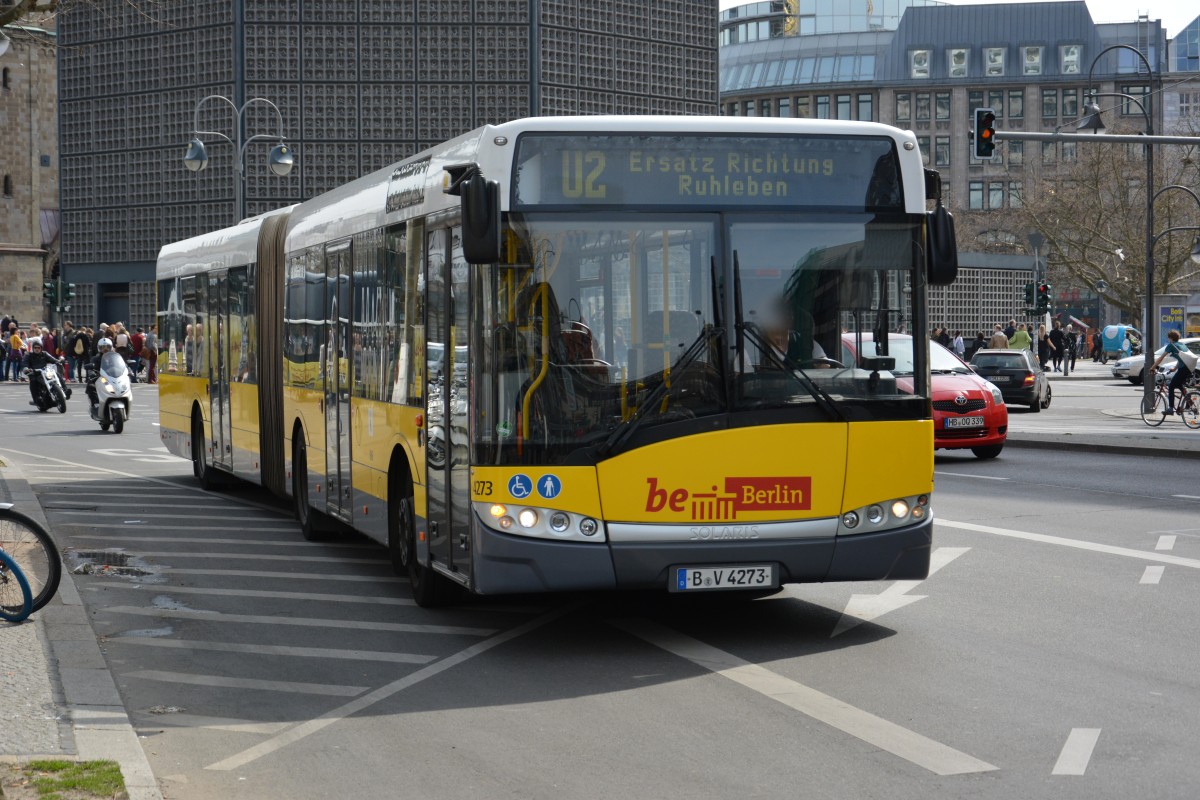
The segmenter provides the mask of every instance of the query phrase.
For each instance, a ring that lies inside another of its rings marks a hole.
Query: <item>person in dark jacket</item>
[[[53,364],[58,367],[60,383],[63,379],[62,370],[62,360],[45,351],[41,341],[34,340],[30,347],[30,352],[26,355],[22,365],[22,369],[39,370],[48,364]],[[31,378],[29,382],[31,397],[30,405],[38,405],[38,396],[40,392],[44,392],[45,388],[42,382]],[[66,392],[66,397],[70,396],[69,388]]]

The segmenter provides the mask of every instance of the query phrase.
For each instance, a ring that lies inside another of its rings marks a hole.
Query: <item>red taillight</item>
[[[1023,384],[1025,386],[1029,386],[1034,384],[1036,379],[1034,372],[1027,372],[1024,379]]]

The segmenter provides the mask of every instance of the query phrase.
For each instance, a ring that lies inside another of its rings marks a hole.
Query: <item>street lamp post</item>
[[[1153,235],[1154,221],[1154,166],[1153,143],[1149,140],[1143,145],[1146,159],[1146,284],[1146,311],[1142,342],[1144,351],[1144,375],[1148,377],[1143,383],[1143,408],[1149,410],[1153,408],[1155,387],[1151,377],[1155,339],[1151,316],[1154,303],[1154,273],[1153,250],[1155,239]],[[1138,103],[1145,120],[1147,137],[1154,137],[1153,116],[1146,103],[1130,95],[1119,93],[1101,93],[1092,91],[1092,82],[1095,66],[1104,55],[1113,50],[1124,49],[1135,53],[1146,68],[1149,79],[1149,90],[1145,96],[1147,102],[1154,94],[1154,69],[1140,50],[1127,44],[1115,44],[1105,48],[1096,55],[1090,67],[1085,95],[1090,101],[1087,106],[1087,114],[1077,127],[1098,133],[1104,130],[1100,109],[1094,98],[1104,95],[1118,96]]]
[[[275,104],[263,98],[250,98],[239,108],[229,98],[219,95],[209,95],[198,102],[194,111],[193,137],[184,158],[185,167],[194,172],[202,171],[207,165],[208,157],[201,136],[214,136],[222,139],[234,146],[235,154],[234,170],[236,174],[235,187],[235,211],[237,215],[235,222],[245,218],[246,214],[245,191],[245,151],[250,143],[259,140],[274,140],[278,142],[271,150],[268,157],[268,166],[272,173],[281,177],[287,175],[294,167],[294,156],[290,147],[284,143],[282,114]],[[243,140],[243,115],[251,104],[265,104],[274,111],[278,122],[278,133],[274,135],[266,134],[255,134]],[[200,110],[210,100],[221,101],[228,105],[233,114],[233,138],[221,132],[200,130]]]

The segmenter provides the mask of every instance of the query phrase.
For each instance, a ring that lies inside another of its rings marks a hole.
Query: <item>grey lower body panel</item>
[[[720,542],[596,543],[557,542],[498,533],[473,520],[473,588],[479,594],[493,594],[616,589],[667,589],[670,567],[689,566],[778,563],[780,583],[922,579],[927,576],[932,542],[932,518],[917,524],[880,533],[815,539]]]

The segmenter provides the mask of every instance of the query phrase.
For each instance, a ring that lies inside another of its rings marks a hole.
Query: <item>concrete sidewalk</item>
[[[106,759],[119,762],[130,800],[163,800],[158,785],[127,715],[69,571],[65,569],[59,590],[50,603],[23,624],[0,623],[0,761],[24,762],[35,758],[46,757],[86,760]],[[34,492],[15,467],[0,459],[0,501],[11,503],[19,510],[45,524],[44,514]]]

